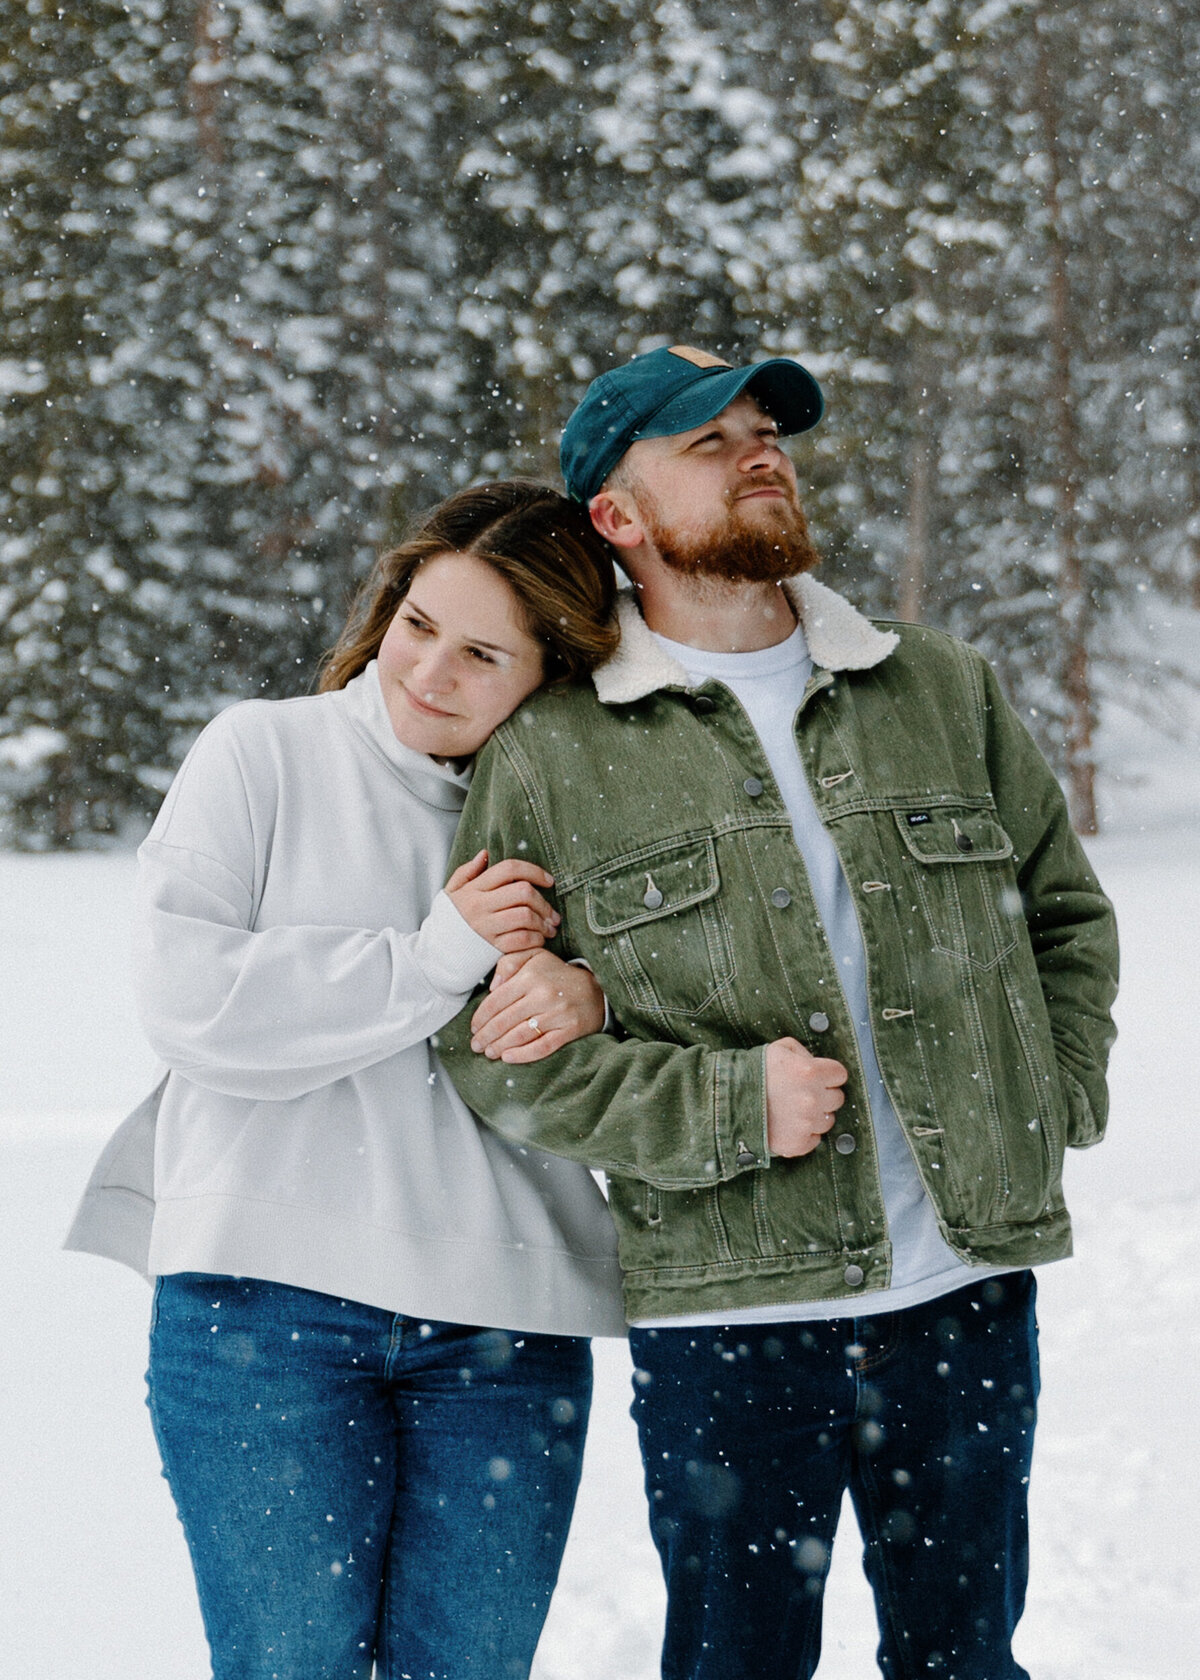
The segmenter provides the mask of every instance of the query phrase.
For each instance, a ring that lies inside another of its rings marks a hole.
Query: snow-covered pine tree
[[[735,359],[757,352],[763,336],[764,277],[781,257],[771,240],[785,180],[797,163],[798,144],[781,119],[779,96],[770,91],[772,38],[761,13],[747,11],[745,29],[729,32],[725,9],[685,0],[664,0],[637,9],[621,60],[604,68],[596,78],[597,101],[586,123],[598,166],[606,175],[609,190],[586,224],[587,243],[603,252],[623,324],[612,350],[619,357],[656,344],[690,341]]]
[[[321,183],[320,225],[310,246],[314,306],[327,325],[325,379],[319,407],[344,479],[335,524],[357,576],[371,551],[390,538],[413,510],[441,497],[454,485],[454,440],[457,430],[450,348],[455,328],[455,251],[447,233],[445,203],[447,161],[437,133],[437,106],[446,63],[436,0],[418,0],[405,8],[379,6],[367,0],[343,0],[327,7],[321,47],[308,72],[309,87],[322,98],[324,134],[299,154],[297,162]]]
[[[59,846],[115,832],[127,817],[142,817],[156,802],[160,771],[173,757],[177,730],[193,709],[178,651],[188,608],[178,596],[170,537],[181,512],[177,484],[156,451],[160,428],[178,408],[178,370],[147,366],[145,299],[163,265],[163,229],[148,210],[147,196],[180,135],[172,110],[164,107],[153,66],[173,49],[164,7],[149,0],[135,10],[109,0],[69,14],[40,0],[20,0],[0,21],[0,110],[5,130],[4,210],[0,238],[5,338],[4,416],[0,440],[0,732],[8,844]]]
[[[410,163],[427,125],[414,36],[381,25],[378,9],[330,0],[296,0],[283,10],[244,0],[142,0],[135,9],[105,2],[65,30],[37,0],[5,18],[8,161],[6,377],[4,627],[0,648],[8,801],[16,839],[67,845],[148,813],[197,728],[225,701],[250,693],[288,694],[308,687],[319,653],[332,640],[351,587],[390,525],[390,501],[410,472],[430,405],[418,379],[439,360],[426,320],[427,205],[436,199],[437,166]]]
[[[1145,164],[1146,126],[1140,127],[1120,4],[1097,14],[1083,5],[1062,7],[1029,0],[1018,9],[1024,25],[997,70],[1013,161],[1009,178],[1025,205],[1022,269],[995,312],[1007,326],[998,393],[1020,436],[1025,505],[1042,513],[1045,527],[1009,561],[982,613],[985,642],[1067,782],[1074,820],[1083,833],[1096,827],[1094,737],[1100,711],[1109,626],[1144,578],[1153,477],[1129,465],[1144,445],[1135,392],[1149,357],[1139,274],[1142,244],[1157,219],[1130,186]]]
[[[1153,250],[1154,281],[1148,298],[1154,322],[1155,377],[1149,381],[1145,461],[1166,457],[1155,520],[1165,539],[1154,547],[1169,561],[1184,597],[1200,611],[1200,232],[1200,65],[1200,3],[1196,0],[1165,0],[1157,10],[1162,26],[1147,55],[1149,68],[1129,91],[1140,98],[1144,124],[1153,137],[1146,149],[1149,201],[1160,209],[1163,237]]]
[[[826,67],[837,102],[836,122],[803,162],[795,213],[806,234],[812,260],[797,271],[792,300],[796,312],[811,319],[837,420],[822,448],[836,450],[842,476],[825,499],[827,520],[849,528],[869,570],[863,580],[878,609],[944,622],[947,607],[966,589],[964,554],[979,532],[1005,521],[1011,501],[1006,440],[987,404],[988,368],[995,354],[990,321],[997,274],[1021,232],[998,181],[1006,158],[995,134],[989,55],[1004,52],[1008,19],[1003,3],[991,6],[986,36],[973,27],[979,8],[956,0],[896,0],[883,7],[860,0],[834,0],[828,34],[813,43],[813,55]]]
[[[1130,0],[1117,0],[1083,22],[1082,54],[1093,63],[1098,141],[1092,169],[1104,208],[1093,220],[1099,242],[1108,246],[1101,270],[1115,279],[1105,315],[1111,348],[1089,398],[1089,430],[1107,434],[1115,448],[1104,514],[1117,541],[1154,583],[1200,609],[1200,234],[1200,0],[1167,0],[1149,9]],[[1092,281],[1097,252],[1091,252],[1079,283]]]
[[[446,340],[444,383],[457,420],[449,463],[454,482],[514,472],[557,477],[557,435],[580,381],[589,378],[597,345],[610,343],[615,321],[603,253],[589,246],[584,232],[589,212],[606,192],[585,139],[597,70],[621,54],[629,0],[581,0],[566,10],[548,3],[514,4],[507,0],[441,0],[435,7],[442,70],[434,106],[435,149],[443,163],[436,203],[450,264],[445,290],[453,318]]]
[[[764,271],[791,254],[778,232],[798,143],[782,113],[795,84],[787,69],[795,51],[783,17],[797,8],[755,5],[732,38],[724,8],[710,3],[644,5],[636,0],[580,0],[565,19],[561,8],[455,0],[443,7],[443,25],[458,54],[437,102],[446,155],[456,161],[445,194],[448,227],[459,256],[459,332],[454,364],[465,401],[463,455],[473,471],[555,471],[557,433],[586,382],[605,366],[653,344],[690,340],[732,355],[753,354],[783,323],[765,316]]]
[[[1040,0],[750,0],[733,27],[719,0],[415,0],[403,9],[363,0],[101,0],[84,15],[19,0],[0,18],[0,109],[5,125],[0,571],[0,793],[22,844],[71,844],[142,818],[197,727],[230,697],[303,689],[369,556],[407,512],[486,472],[553,471],[557,431],[583,385],[605,364],[653,344],[690,338],[735,357],[778,350],[807,356],[828,386],[831,420],[802,445],[806,493],[831,564],[875,610],[919,612],[981,642],[1052,753],[1080,739],[1063,696],[1068,620],[1083,627],[1091,675],[1103,690],[1106,623],[1144,573],[1192,582],[1198,576],[1195,164],[1196,0],[1049,6]],[[1082,611],[1063,613],[1073,545]]]
[[[1104,618],[1137,579],[1112,563],[1137,547],[1151,497],[1129,469],[1137,338],[1145,323],[1136,282],[1138,233],[1149,225],[1134,180],[1145,164],[1151,128],[1129,110],[1138,50],[1114,13],[1012,0],[960,6],[953,0],[898,0],[883,7],[839,0],[830,36],[816,45],[841,103],[837,130],[806,164],[804,188],[816,254],[808,289],[819,302],[833,397],[859,434],[845,456],[840,511],[898,587],[891,602],[904,616],[927,616],[981,644],[1070,785],[1076,823],[1086,831],[1095,823],[1091,740],[1097,716],[1096,655],[1104,653]]]
[[[289,694],[308,688],[319,653],[331,641],[351,578],[366,561],[379,498],[361,502],[347,458],[347,435],[355,432],[354,379],[341,368],[342,305],[338,277],[338,125],[330,109],[329,63],[353,62],[355,41],[342,32],[354,9],[320,0],[294,0],[284,9],[249,0],[201,0],[183,9],[191,13],[190,61],[176,76],[175,95],[194,123],[195,144],[181,171],[157,188],[155,206],[172,231],[179,296],[168,329],[173,349],[200,377],[190,406],[189,521],[185,534],[193,609],[193,683],[212,703],[248,693]]]

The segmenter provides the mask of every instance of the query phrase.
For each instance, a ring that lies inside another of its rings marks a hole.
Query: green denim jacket
[[[892,1257],[857,1041],[788,815],[745,711],[719,681],[693,687],[625,600],[619,651],[588,686],[540,691],[500,728],[480,757],[451,858],[525,856],[552,871],[562,924],[554,949],[587,960],[602,984],[622,1032],[583,1039],[529,1068],[491,1062],[469,1050],[471,1005],[438,1036],[440,1057],[464,1098],[500,1133],[606,1170],[630,1318],[845,1298],[889,1285]],[[1064,1147],[1094,1144],[1103,1133],[1117,953],[1113,914],[1071,828],[1059,785],[980,654],[942,633],[914,626],[875,627],[825,586],[806,576],[789,585],[816,667],[794,721],[801,761],[853,893],[866,950],[872,1020],[881,1072],[948,1244],[969,1264],[1023,1266],[1068,1255],[1072,1239],[1060,1183]],[[850,1128],[857,1146],[845,1155],[825,1144],[799,1160],[770,1157],[766,1137],[763,1045],[789,1035],[851,1070],[838,1132]]]

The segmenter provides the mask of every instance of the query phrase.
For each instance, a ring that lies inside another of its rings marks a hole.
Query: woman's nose
[[[453,682],[450,657],[441,649],[433,648],[426,650],[418,660],[413,671],[413,681],[417,692],[423,699],[448,692]]]

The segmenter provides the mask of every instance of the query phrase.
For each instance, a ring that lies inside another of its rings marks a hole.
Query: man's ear
[[[631,499],[622,492],[602,490],[588,502],[588,509],[594,527],[603,538],[620,549],[633,549],[641,546],[646,539],[645,532]]]

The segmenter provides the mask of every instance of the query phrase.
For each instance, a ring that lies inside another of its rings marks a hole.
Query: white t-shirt
[[[656,635],[657,642],[686,670],[693,684],[715,679],[729,688],[744,708],[756,732],[786,808],[835,960],[854,1026],[867,1085],[888,1227],[893,1247],[893,1278],[890,1288],[830,1302],[801,1302],[644,1321],[654,1327],[765,1323],[858,1316],[916,1305],[1004,1269],[969,1267],[945,1244],[912,1154],[884,1086],[877,1060],[868,1009],[866,958],[853,901],[835,846],[818,815],[795,741],[794,719],[814,667],[800,626],[783,643],[746,653],[720,653],[692,648]]]

